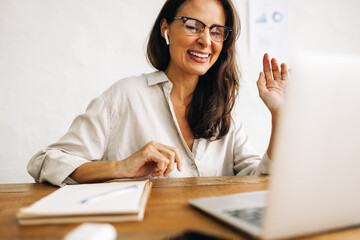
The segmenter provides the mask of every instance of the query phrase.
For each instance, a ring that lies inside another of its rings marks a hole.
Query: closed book
[[[21,225],[70,223],[81,222],[110,222],[133,221],[140,221],[143,219],[147,202],[151,191],[152,183],[148,180],[140,181],[126,181],[103,183],[84,184],[74,185],[68,185],[61,188],[36,202],[30,206],[19,210],[17,214],[18,221]]]

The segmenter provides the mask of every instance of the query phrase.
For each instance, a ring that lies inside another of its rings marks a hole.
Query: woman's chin
[[[208,70],[208,68],[196,68],[198,69],[193,69],[192,68],[191,73],[198,76],[202,76],[202,75],[206,74],[206,73]]]

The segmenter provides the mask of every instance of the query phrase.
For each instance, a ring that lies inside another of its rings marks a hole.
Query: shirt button
[[[194,170],[196,170],[197,169],[196,165],[193,165],[190,167]]]

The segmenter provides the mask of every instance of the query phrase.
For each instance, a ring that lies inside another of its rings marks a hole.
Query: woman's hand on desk
[[[176,148],[168,146],[152,141],[147,144],[141,149],[137,152],[132,155],[128,158],[124,160],[119,162],[121,165],[121,170],[126,177],[141,177],[146,176],[151,174],[152,177],[164,175],[165,177],[169,175],[173,170],[176,162],[178,171],[181,171],[182,165],[182,156]]]
[[[77,168],[69,177],[78,183],[99,182],[105,181],[118,178],[132,178],[150,175],[154,177],[163,175],[166,177],[172,172],[176,163],[178,171],[181,171],[182,165],[182,157],[177,149],[169,146],[154,142],[149,142],[147,145],[126,159],[119,161],[92,161],[84,164]]]

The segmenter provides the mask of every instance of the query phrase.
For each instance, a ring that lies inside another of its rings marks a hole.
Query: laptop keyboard
[[[257,208],[241,209],[229,210],[225,210],[224,213],[231,215],[231,216],[245,221],[252,225],[259,227],[261,227],[261,224],[265,207],[255,207]]]

